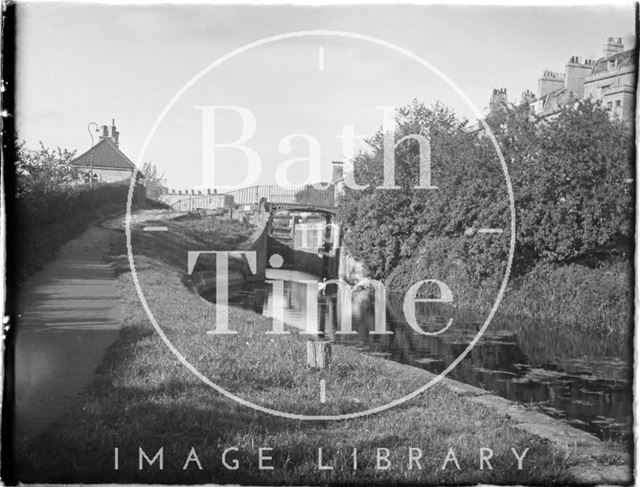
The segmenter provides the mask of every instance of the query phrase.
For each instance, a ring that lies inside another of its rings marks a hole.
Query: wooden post
[[[331,343],[326,340],[307,340],[307,365],[312,368],[323,369],[329,366],[331,359]]]
[[[307,341],[307,365],[312,368],[320,369],[324,369],[329,366],[331,359],[331,343],[327,338],[333,338],[333,328],[326,311],[332,309],[332,301],[328,299],[327,306],[324,313],[318,313],[317,317],[318,321],[318,330],[325,335],[322,339],[318,335],[313,339]]]

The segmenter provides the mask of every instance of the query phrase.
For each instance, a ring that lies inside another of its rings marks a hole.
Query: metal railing
[[[165,201],[178,211],[190,211],[200,209],[210,209],[227,208],[238,205],[250,205],[259,203],[262,198],[271,203],[288,204],[297,204],[313,206],[330,207],[335,207],[334,188],[330,186],[324,190],[317,189],[312,186],[298,187],[286,187],[274,185],[258,185],[228,192],[204,195],[200,194],[184,194],[182,198],[174,194],[169,195],[171,199]]]
[[[244,205],[257,203],[263,198],[272,203],[298,203],[306,205],[329,206],[335,206],[333,185],[324,190],[320,190],[311,186],[299,187],[286,187],[274,185],[263,185],[239,189],[225,193],[233,196],[235,204]]]

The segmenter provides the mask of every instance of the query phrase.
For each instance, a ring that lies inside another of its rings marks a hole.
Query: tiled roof
[[[135,165],[110,139],[103,139],[91,149],[70,162],[73,165],[85,167],[91,167],[92,163],[94,168],[104,168],[126,170],[130,171],[136,169]]]
[[[608,71],[608,62],[613,60],[617,60],[616,67],[615,71],[627,67],[634,67],[635,65],[634,57],[635,51],[633,50],[629,50],[621,52],[612,55],[606,58],[601,58],[597,61],[592,70],[591,75],[596,74],[603,72]]]

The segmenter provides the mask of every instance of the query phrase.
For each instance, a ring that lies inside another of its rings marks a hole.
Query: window
[[[621,107],[621,100],[617,100],[616,99],[615,104],[617,108]]]
[[[84,178],[85,184],[88,184],[90,179],[90,172],[86,172],[85,174],[84,172]],[[93,175],[93,180],[94,182],[98,182],[99,180],[99,175],[95,173]]]
[[[612,110],[613,106],[613,102],[609,101],[611,102],[607,102],[607,108],[608,110]]]

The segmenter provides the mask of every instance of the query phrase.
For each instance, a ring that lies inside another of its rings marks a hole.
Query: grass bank
[[[507,316],[523,316],[556,324],[601,333],[631,334],[633,315],[633,267],[630,261],[603,262],[598,266],[588,266],[575,263],[566,265],[538,263],[525,274],[511,279],[499,308],[499,314]],[[493,305],[500,282],[495,280],[484,287],[474,286],[462,262],[442,258],[442,255],[430,255],[428,249],[426,254],[402,262],[391,274],[386,281],[390,289],[403,293],[413,284],[423,279],[440,279],[451,288],[459,307],[486,311]]]
[[[407,402],[388,411],[353,420],[315,422],[290,420],[258,412],[230,400],[201,382],[173,356],[150,324],[136,294],[127,268],[123,238],[113,251],[126,308],[121,337],[109,351],[99,371],[99,378],[84,395],[79,405],[17,455],[19,479],[24,482],[88,483],[111,482],[164,483],[326,484],[331,483],[386,484],[563,483],[572,456],[514,427],[507,419],[478,404],[471,403],[445,387],[436,386]],[[216,336],[205,333],[215,324],[214,308],[194,292],[185,273],[187,250],[228,248],[239,243],[251,230],[237,223],[205,219],[197,221],[157,221],[169,229],[168,233],[133,231],[133,247],[139,281],[156,319],[171,342],[203,375],[237,396],[269,408],[304,414],[332,414],[361,411],[384,404],[418,388],[431,377],[428,373],[378,358],[365,356],[352,349],[335,346],[332,365],[322,372],[305,368],[305,337],[293,332],[288,335],[267,335],[272,320],[249,311],[233,308],[229,309],[229,325],[238,335]],[[139,447],[151,458],[162,448],[163,470],[158,462],[139,470]],[[481,448],[492,449],[491,468],[480,469]],[[319,380],[326,380],[327,403],[319,402]],[[226,462],[239,467],[233,471],[222,464],[223,451],[233,447]],[[272,470],[260,469],[259,448],[272,448],[263,452],[265,466],[273,466]],[[519,454],[528,449],[520,471],[512,447]],[[419,449],[420,459],[409,462],[409,448]],[[319,447],[323,453],[323,464],[333,469],[319,470]],[[357,449],[357,468],[353,468],[353,448]],[[118,469],[114,464],[114,448],[118,448]],[[389,451],[388,462],[375,459]],[[452,459],[442,468],[451,451],[459,466]]]

